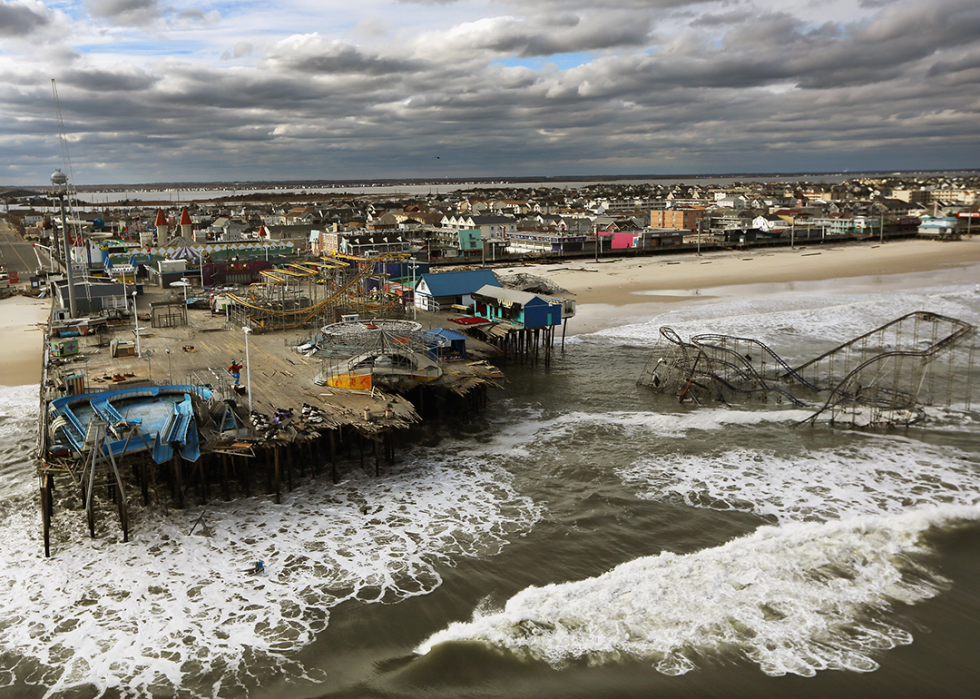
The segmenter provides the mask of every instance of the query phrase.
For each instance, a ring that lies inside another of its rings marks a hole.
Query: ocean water
[[[797,285],[783,293],[661,307],[654,317],[570,339],[551,369],[507,366],[508,382],[478,418],[429,424],[401,440],[397,463],[379,479],[350,462],[342,464],[342,482],[307,477],[278,506],[261,496],[180,511],[151,508],[134,512],[130,543],[122,544],[113,516],[105,515],[93,540],[70,494],[56,514],[53,558],[43,559],[31,453],[37,412],[35,386],[0,390],[0,697],[122,696],[323,697],[976,696],[980,676],[980,416],[975,403],[930,411],[930,421],[910,428],[857,431],[823,426],[793,427],[808,412],[763,405],[691,407],[635,384],[664,323],[683,335],[718,332],[759,338],[794,363],[912,310],[932,310],[980,325],[980,294],[974,284],[944,285],[938,274],[935,283],[896,293]],[[266,564],[265,576],[244,574],[258,559]]]

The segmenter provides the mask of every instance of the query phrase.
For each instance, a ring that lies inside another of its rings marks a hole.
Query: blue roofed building
[[[466,342],[468,338],[463,334],[455,330],[446,328],[435,328],[421,333],[427,342],[429,355],[434,359],[459,357],[463,359],[467,358]]]
[[[564,301],[545,298],[529,292],[501,288],[497,285],[484,287],[474,292],[473,297],[475,304],[475,316],[494,321],[503,321],[519,328],[530,329],[556,326],[562,324]]]
[[[484,286],[501,287],[493,271],[483,269],[423,274],[417,283],[415,289],[415,304],[419,309],[432,311],[445,310],[455,306],[470,306],[473,300],[471,294]]]

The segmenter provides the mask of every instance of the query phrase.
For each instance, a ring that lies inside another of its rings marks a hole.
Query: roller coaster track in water
[[[843,343],[794,368],[763,342],[755,339],[713,333],[696,335],[685,341],[671,327],[661,327],[661,340],[637,383],[701,404],[712,399],[726,403],[755,399],[789,403],[815,411],[800,423],[813,423],[820,419],[857,426],[913,423],[924,418],[924,406],[962,402],[969,409],[974,388],[972,379],[977,350],[975,326],[963,321],[921,310],[906,315]]]

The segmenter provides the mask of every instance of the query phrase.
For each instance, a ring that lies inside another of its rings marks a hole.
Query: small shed
[[[182,301],[167,301],[151,303],[151,326],[154,328],[168,328],[188,325],[187,310],[186,304]]]
[[[466,343],[467,339],[465,335],[455,330],[446,328],[435,328],[422,333],[427,343],[429,356],[435,359],[442,357],[457,355],[463,359],[467,358]]]

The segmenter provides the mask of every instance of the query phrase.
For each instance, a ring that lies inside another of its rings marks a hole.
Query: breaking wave
[[[524,589],[496,612],[479,611],[469,623],[456,623],[431,637],[416,650],[421,655],[446,642],[479,642],[558,667],[574,662],[601,664],[630,660],[647,662],[666,675],[690,672],[706,657],[754,662],[765,674],[811,676],[822,670],[874,671],[878,666],[875,656],[883,650],[910,643],[913,635],[888,613],[897,605],[912,604],[934,597],[949,584],[923,562],[930,552],[920,536],[931,528],[980,519],[980,508],[949,506],[919,510],[900,515],[856,517],[845,521],[794,523],[776,527],[768,526],[719,547],[682,555],[667,552],[627,562],[600,576],[580,581]]]

